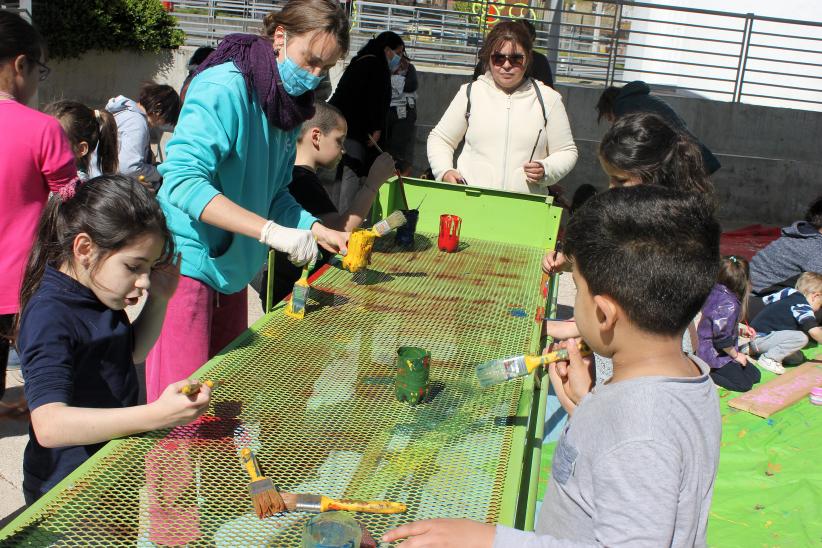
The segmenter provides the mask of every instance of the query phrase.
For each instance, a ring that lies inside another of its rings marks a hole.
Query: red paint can
[[[450,252],[448,253],[457,251],[459,244],[459,237],[461,222],[461,217],[449,214],[444,214],[440,216],[440,228],[438,242],[438,247],[441,251]]]

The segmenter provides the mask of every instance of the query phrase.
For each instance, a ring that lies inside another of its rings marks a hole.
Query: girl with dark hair
[[[608,175],[610,188],[643,184],[653,184],[683,191],[704,195],[706,207],[716,208],[713,186],[705,170],[699,147],[685,134],[677,131],[670,126],[658,114],[638,113],[621,117],[603,136],[599,149],[599,158],[603,171]],[[543,270],[547,273],[569,268],[562,254],[552,250],[543,259]]]
[[[0,186],[2,193],[0,204],[0,322],[0,399],[4,392],[10,338],[14,315],[19,311],[19,296],[26,259],[33,241],[38,219],[51,191],[56,191],[78,177],[70,144],[56,119],[25,106],[36,92],[39,82],[48,77],[49,69],[45,64],[45,47],[39,33],[16,13],[0,10]],[[21,405],[15,405],[10,408],[17,412]]]
[[[339,210],[347,209],[362,184],[362,178],[366,176],[378,153],[373,143],[381,143],[382,148],[386,148],[385,137],[392,95],[391,84],[391,74],[400,66],[405,48],[402,38],[394,32],[386,31],[368,41],[358,52],[346,68],[329,102],[343,113],[348,125],[348,130],[343,158],[337,170],[336,182],[331,192]]]
[[[167,146],[167,158],[158,168],[165,180],[158,195],[176,245],[182,255],[180,286],[169,304],[168,320],[146,363],[147,400],[154,401],[169,382],[188,376],[246,329],[248,321],[246,287],[263,266],[270,247],[283,252],[297,265],[309,264],[317,257],[317,243],[333,253],[345,252],[347,233],[330,230],[299,205],[288,191],[300,125],[314,114],[312,89],[348,48],[348,21],[335,0],[289,0],[280,11],[266,16],[263,36],[238,34],[228,35],[200,66],[188,89],[175,131]]]
[[[391,99],[391,73],[400,66],[405,47],[402,38],[394,32],[385,31],[369,41],[361,48],[345,70],[329,102],[342,112],[348,124],[348,131],[343,162],[359,176],[364,176],[377,154],[373,150],[372,140],[379,142],[385,127]],[[366,154],[366,149],[370,149],[371,154]]]
[[[600,141],[599,158],[603,169],[609,177],[609,187],[654,184],[680,190],[702,194],[709,198],[713,198],[713,186],[705,170],[699,146],[685,133],[678,131],[656,114],[638,113],[624,116],[616,121]]]
[[[31,252],[20,297],[22,310],[17,340],[28,403],[31,410],[30,439],[24,454],[24,494],[28,505],[34,502],[113,438],[190,423],[207,410],[210,398],[208,386],[192,397],[180,393],[187,380],[168,385],[155,403],[137,406],[138,382],[134,365],[143,361],[160,332],[168,303],[179,281],[179,269],[173,260],[173,246],[162,211],[151,193],[131,178],[104,175],[77,186],[71,183],[52,196],[39,224],[36,243]],[[146,291],[150,292],[138,319],[132,324],[123,309],[136,304]]]
[[[570,172],[577,160],[577,151],[560,94],[542,83],[526,76],[532,61],[532,40],[527,28],[519,22],[505,21],[496,24],[487,37],[480,52],[480,57],[487,71],[474,82],[463,85],[430,135],[427,147],[429,163],[436,178],[447,182],[526,193],[548,194],[547,187],[556,183]],[[454,153],[464,139],[464,146],[454,165]]]
[[[750,362],[747,354],[740,351],[738,323],[746,318],[746,302],[750,291],[749,264],[743,257],[728,256],[722,258],[716,282],[701,310],[702,315],[697,328],[698,345],[696,351],[697,356],[704,360],[711,368],[710,374],[715,384],[734,391],[747,392],[760,381],[761,375],[759,369]],[[756,336],[756,331],[749,329],[748,336],[752,338]]]
[[[58,101],[45,106],[44,112],[57,118],[70,141],[74,154],[79,177],[83,181],[88,180],[91,166],[92,151],[96,151],[97,164],[94,166],[96,170],[106,175],[115,175],[118,170],[118,150],[117,125],[112,115],[104,110],[93,110],[79,102],[71,101]]]

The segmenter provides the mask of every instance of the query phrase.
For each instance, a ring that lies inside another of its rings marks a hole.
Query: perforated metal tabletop
[[[247,489],[248,478],[238,459],[238,449],[249,445],[258,455],[263,471],[283,490],[350,498],[397,500],[409,505],[406,515],[357,515],[376,539],[389,528],[408,521],[434,517],[465,517],[488,522],[512,522],[524,475],[525,434],[532,407],[531,379],[481,390],[474,376],[474,365],[488,359],[536,349],[535,315],[540,302],[540,249],[466,239],[457,254],[445,254],[436,250],[436,237],[417,235],[414,252],[394,248],[392,236],[378,242],[370,270],[353,275],[332,264],[313,284],[304,320],[289,319],[278,307],[199,371],[199,377],[224,381],[215,393],[209,413],[196,424],[110,442],[103,450],[3,531],[3,545],[106,546],[188,545],[193,546],[299,546],[307,514],[296,513],[260,520],[253,514]],[[415,407],[396,401],[392,387],[397,347],[419,346],[431,351],[432,398]]]

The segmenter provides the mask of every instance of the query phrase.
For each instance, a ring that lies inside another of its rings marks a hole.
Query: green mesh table
[[[531,477],[530,437],[540,408],[532,377],[481,391],[474,377],[473,365],[490,358],[536,350],[538,333],[535,312],[544,301],[539,290],[541,249],[466,238],[455,255],[438,252],[434,235],[417,235],[413,252],[393,248],[393,237],[379,240],[371,269],[353,275],[332,264],[313,284],[306,318],[301,321],[284,316],[281,304],[198,372],[199,377],[225,381],[215,393],[209,413],[194,425],[114,441],[1,532],[4,545],[107,546],[189,545],[194,546],[298,546],[307,514],[297,513],[261,520],[253,514],[247,491],[248,478],[238,460],[238,448],[249,446],[256,451],[264,472],[283,490],[365,499],[390,499],[408,503],[409,512],[396,516],[358,515],[376,538],[391,527],[415,519],[450,516],[511,524],[525,524]],[[398,346],[419,345],[431,351],[433,396],[428,403],[412,407],[394,400],[392,375]]]

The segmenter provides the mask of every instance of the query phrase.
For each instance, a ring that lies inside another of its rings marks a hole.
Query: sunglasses
[[[39,77],[39,81],[45,81],[48,77],[51,71],[51,70],[48,66],[36,59],[28,57],[28,59],[32,62],[38,65]]]
[[[506,61],[510,63],[512,67],[521,67],[524,65],[525,57],[523,54],[513,54],[509,55],[498,53],[493,53],[491,56],[491,61],[494,66],[500,67],[504,65]]]

